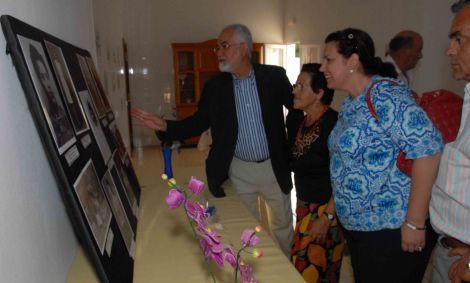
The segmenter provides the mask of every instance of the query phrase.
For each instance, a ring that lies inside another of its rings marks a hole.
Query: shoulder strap
[[[372,90],[374,86],[380,82],[390,82],[394,85],[398,85],[397,84],[395,81],[387,79],[381,79],[383,80],[378,80],[372,83],[369,87],[367,91],[365,99],[366,99],[367,105],[370,112],[373,117],[378,120],[378,117],[374,107],[372,103],[370,95]]]

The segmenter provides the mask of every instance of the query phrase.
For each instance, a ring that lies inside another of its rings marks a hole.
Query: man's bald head
[[[422,57],[423,41],[422,36],[418,33],[414,31],[410,30],[403,30],[396,34],[391,40],[388,46],[388,53],[394,60],[397,64],[401,71],[405,72],[409,70],[414,68],[418,62]]]

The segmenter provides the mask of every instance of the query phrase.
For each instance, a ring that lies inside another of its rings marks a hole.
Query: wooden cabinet
[[[204,84],[215,75],[219,73],[217,58],[213,50],[216,45],[216,39],[212,39],[201,43],[172,43],[174,64],[175,84],[175,95],[177,118],[179,120],[183,119],[193,114],[196,110]],[[252,56],[253,62],[259,63],[263,63],[263,44],[259,43],[254,43]],[[184,144],[191,145],[196,145],[198,141],[198,137],[186,140]]]

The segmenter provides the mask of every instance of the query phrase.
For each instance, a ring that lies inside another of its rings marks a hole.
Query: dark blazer
[[[183,139],[199,135],[210,127],[213,141],[206,163],[206,171],[209,189],[214,196],[219,197],[226,196],[221,186],[228,177],[228,172],[234,153],[238,132],[238,126],[232,78],[231,73],[220,73],[205,84],[198,106],[198,110],[191,116],[181,121],[167,121],[167,130],[165,136],[165,140],[172,140]],[[284,69],[276,66],[260,65],[253,65],[260,101],[263,121],[267,137],[271,161],[276,178],[283,192],[288,195],[292,187],[289,163],[290,151],[288,146],[283,115],[283,105],[292,110],[292,87],[285,73]]]

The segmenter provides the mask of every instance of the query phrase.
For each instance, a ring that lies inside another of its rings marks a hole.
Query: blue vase
[[[164,163],[164,173],[169,177],[167,178],[172,178],[173,176],[171,160],[172,150],[171,148],[162,148],[162,151]]]

